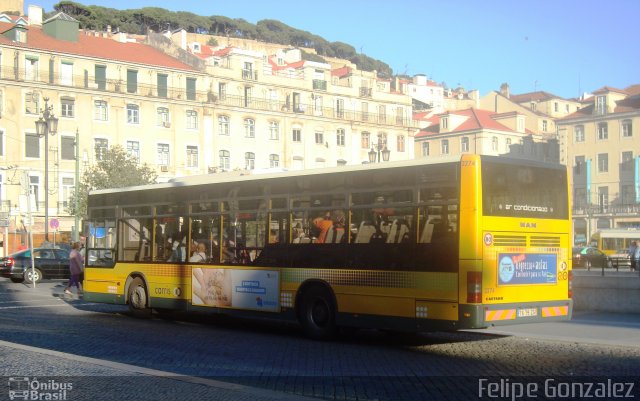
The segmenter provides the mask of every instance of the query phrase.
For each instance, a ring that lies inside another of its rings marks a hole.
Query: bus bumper
[[[490,304],[468,305],[460,305],[460,328],[471,329],[487,327],[529,323],[537,323],[553,321],[566,321],[571,319],[572,313],[573,301],[569,299],[570,300],[527,303]]]

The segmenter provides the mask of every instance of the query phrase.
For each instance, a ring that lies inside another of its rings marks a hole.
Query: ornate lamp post
[[[49,176],[48,178],[49,166],[48,154],[49,152],[49,143],[48,139],[49,135],[55,135],[57,132],[58,118],[55,117],[52,111],[53,109],[53,105],[49,106],[48,103],[49,98],[45,97],[44,99],[45,103],[44,109],[40,118],[35,122],[36,128],[36,132],[39,138],[45,137],[45,181],[44,185],[45,195],[45,220],[44,224],[45,234],[45,241],[49,241],[48,233],[49,229],[49,203],[48,201],[49,197]]]
[[[369,161],[370,163],[374,163],[384,161],[389,161],[391,151],[387,148],[386,144],[386,140],[379,134],[377,144],[375,143],[373,144],[371,149],[368,153]]]

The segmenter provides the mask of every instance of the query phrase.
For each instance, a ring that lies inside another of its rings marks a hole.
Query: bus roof
[[[287,177],[298,177],[372,170],[377,170],[424,165],[432,165],[455,162],[460,162],[463,158],[488,159],[499,161],[516,163],[522,165],[532,165],[561,168],[565,167],[563,165],[538,162],[529,160],[514,159],[502,157],[471,154],[444,156],[378,163],[364,163],[360,165],[341,166],[287,171],[280,169],[263,169],[256,171],[249,170],[197,175],[173,178],[169,182],[116,188],[93,190],[88,195],[93,195],[145,190],[181,187],[186,187],[218,183],[227,183]]]

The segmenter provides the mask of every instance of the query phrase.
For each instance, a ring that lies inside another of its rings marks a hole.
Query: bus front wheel
[[[139,277],[134,278],[129,287],[128,294],[128,303],[130,312],[134,317],[143,318],[147,318],[151,316],[151,310],[148,306],[148,293],[144,281]]]
[[[327,290],[317,286],[314,286],[305,291],[302,295],[302,300],[299,312],[300,322],[303,328],[305,335],[311,338],[319,340],[327,340],[333,338],[337,332],[336,319],[336,308],[332,299]]]

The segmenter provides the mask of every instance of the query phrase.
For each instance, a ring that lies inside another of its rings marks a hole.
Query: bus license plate
[[[517,312],[517,316],[520,317],[531,317],[536,316],[538,315],[538,311],[537,308],[528,308],[524,309],[518,309]]]

